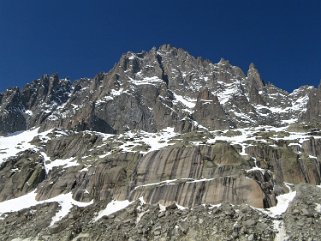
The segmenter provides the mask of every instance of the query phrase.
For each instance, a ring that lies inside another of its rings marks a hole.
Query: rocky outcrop
[[[57,75],[47,76],[49,75],[44,75],[41,79],[33,81],[32,83],[28,84],[21,90],[18,88],[7,90],[2,97],[0,108],[0,132],[5,133],[3,134],[24,130],[41,124],[49,117],[52,112],[67,101],[72,87],[70,81],[60,80]]]
[[[306,239],[308,236],[310,240],[320,240],[321,238],[320,232],[318,230],[320,223],[321,212],[320,208],[321,202],[321,188],[310,185],[302,185],[302,184],[296,187],[296,191],[297,193],[295,199],[291,203],[285,214],[284,221],[287,234],[290,240],[295,240]]]
[[[302,157],[299,155],[292,149],[286,146],[275,148],[265,145],[259,145],[255,146],[252,146],[247,149],[247,153],[251,156],[255,157],[259,166],[268,169],[274,173],[274,177],[277,185],[282,188],[284,182],[296,184],[303,183],[319,184],[321,179],[320,178],[320,163],[317,159]]]
[[[316,124],[320,123],[321,117],[321,109],[320,105],[321,95],[321,86],[319,86],[319,88],[312,91],[309,96],[309,100],[307,104],[307,109],[304,115],[303,114],[301,120],[308,122],[312,124]]]
[[[185,147],[177,147],[167,148],[162,151],[153,152],[148,154],[139,160],[135,173],[131,182],[132,188],[129,198],[135,200],[142,196],[148,203],[161,203],[168,205],[175,202],[183,206],[196,206],[205,203],[210,203],[215,204],[223,202],[229,202],[235,204],[247,203],[253,206],[259,207],[270,206],[275,203],[273,193],[269,196],[264,193],[264,191],[271,192],[271,190],[263,190],[254,179],[247,178],[243,170],[250,169],[250,163],[242,158],[232,146],[223,143],[219,143],[213,146]]]
[[[8,160],[0,165],[0,201],[16,198],[25,194],[33,190],[46,178],[46,174],[43,161],[43,157],[34,151],[30,150],[20,153],[17,157],[13,157]]]
[[[102,141],[102,137],[93,133],[88,133],[84,132],[71,134],[69,135],[63,132],[61,136],[51,139],[46,143],[45,147],[45,151],[50,158],[55,159],[67,159],[73,157],[82,157],[92,148],[99,145]]]
[[[133,172],[134,165],[141,155],[137,153],[123,153],[108,157],[104,160],[95,162],[94,165],[86,167],[84,165],[80,165],[68,168],[55,168],[51,171],[46,179],[37,190],[37,200],[46,200],[59,195],[59,194],[73,192],[73,198],[78,201],[89,202],[92,200],[100,201],[101,200],[106,200],[110,201],[112,199],[122,200],[127,198],[128,186],[130,178]]]
[[[24,130],[27,128],[26,118],[23,112],[24,108],[23,104],[21,100],[21,94],[19,89],[17,88],[13,88],[15,89],[10,89],[5,92],[1,97],[0,108],[0,133],[3,134]]]
[[[265,84],[264,83],[261,79],[260,75],[258,71],[253,63],[252,62],[249,66],[249,68],[247,74],[247,79],[250,85],[250,88],[255,88],[257,90],[261,90],[263,89]]]
[[[194,108],[195,110],[193,114],[193,119],[203,126],[208,127],[212,129],[227,129],[233,127],[233,125],[227,116],[219,102],[217,97],[212,94],[206,87],[205,89],[200,92],[197,98],[197,100],[196,104]]]

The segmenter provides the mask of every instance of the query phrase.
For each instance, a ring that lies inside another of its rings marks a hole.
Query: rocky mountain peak
[[[258,71],[253,63],[252,62],[249,66],[248,72],[247,73],[247,77],[251,85],[254,85],[256,89],[261,90],[264,86],[265,85],[260,76],[259,71]]]
[[[179,50],[175,47],[169,44],[165,44],[161,45],[158,49],[158,51],[164,52],[168,52],[166,53],[170,52]]]
[[[218,65],[227,66],[225,65],[230,65],[229,61],[224,59],[225,58],[220,58],[220,62],[219,60]]]

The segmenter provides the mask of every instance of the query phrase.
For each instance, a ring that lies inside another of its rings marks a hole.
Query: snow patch
[[[113,200],[109,203],[108,203],[105,209],[100,211],[98,214],[98,216],[94,219],[95,223],[97,221],[104,216],[108,216],[123,209],[124,209],[129,206],[132,202],[128,201],[129,200],[119,201]]]
[[[268,209],[268,213],[271,217],[275,217],[284,213],[287,209],[290,203],[294,198],[296,195],[296,191],[294,191],[281,195],[277,196],[277,205]]]
[[[4,162],[9,157],[17,155],[19,152],[36,147],[30,143],[38,134],[39,128],[29,130],[20,132],[13,133],[7,136],[0,136],[0,164]]]
[[[73,157],[72,158],[66,159],[57,159],[47,164],[45,163],[46,172],[49,173],[54,167],[63,166],[65,168],[71,167],[74,166],[78,166],[79,164]]]
[[[52,219],[50,226],[61,220],[66,216],[67,216],[73,206],[81,207],[85,207],[89,205],[93,204],[93,199],[91,202],[87,203],[75,201],[72,197],[72,193],[71,192],[69,193],[60,195],[51,199],[44,201],[47,202],[58,202],[61,208]]]
[[[175,104],[179,103],[178,102],[182,103],[182,104],[190,109],[193,109],[195,107],[196,103],[197,100],[195,99],[190,98],[185,96],[186,97],[184,97],[173,92],[173,93],[175,100],[172,102]]]
[[[72,193],[62,194],[50,199],[42,201],[36,201],[36,189],[34,191],[20,197],[1,202],[0,203],[0,216],[7,213],[15,212],[19,211],[23,209],[30,208],[42,204],[47,203],[58,202],[61,208],[52,219],[50,226],[59,221],[63,219],[70,211],[73,206],[84,207],[93,204],[93,201],[87,203],[75,201],[72,197]]]
[[[26,114],[30,116],[34,115],[32,114],[34,113],[30,110],[26,110],[25,113]]]
[[[321,213],[321,204],[317,203],[314,204],[316,205],[315,210],[316,212]]]
[[[217,82],[223,86],[224,86],[224,89],[222,90],[217,91],[212,94],[217,95],[218,98],[221,105],[225,105],[233,96],[239,94],[241,91],[239,85],[240,87],[240,81],[238,81],[231,83],[227,83],[220,81]]]
[[[131,80],[133,84],[138,85],[155,84],[163,83],[163,80],[161,79],[157,76],[152,76],[154,77],[146,77],[142,79],[138,80],[130,78],[130,80]]]
[[[142,131],[139,131],[136,133],[129,131],[119,136],[119,138],[123,138],[124,137],[127,139],[132,139],[131,141],[127,141],[119,147],[123,152],[133,152],[134,147],[140,146],[143,144],[150,146],[150,148],[146,151],[141,151],[142,155],[152,151],[158,150],[164,147],[171,145],[171,143],[169,143],[170,139],[178,135],[175,131],[174,133],[174,128],[169,127],[157,133],[150,133]]]

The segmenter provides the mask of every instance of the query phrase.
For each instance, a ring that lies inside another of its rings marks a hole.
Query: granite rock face
[[[198,95],[194,113],[192,114],[193,119],[201,125],[206,127],[210,127],[212,129],[226,129],[231,128],[234,126],[228,118],[217,97],[212,94],[206,87],[204,90],[200,91],[199,95]]]

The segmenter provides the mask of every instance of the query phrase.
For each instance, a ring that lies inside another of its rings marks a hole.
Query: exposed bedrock
[[[135,153],[120,153],[104,160],[95,162],[91,167],[91,165],[86,168],[82,165],[66,168],[55,167],[49,174],[48,178],[42,183],[37,190],[37,200],[45,200],[63,193],[67,193],[72,192],[75,200],[87,202],[93,200],[110,200],[113,198],[119,200],[126,199],[129,180],[136,162],[141,156],[141,154]]]
[[[44,167],[43,158],[40,154],[35,152],[31,150],[26,151],[22,152],[16,157],[12,157],[5,162],[0,165],[0,201],[8,200],[14,198],[21,196],[35,189],[46,177],[46,173]]]
[[[146,201],[150,203],[160,203],[169,204],[175,202],[184,206],[193,206],[205,203],[215,204],[223,202],[228,202],[236,204],[246,203],[258,207],[270,206],[275,204],[275,195],[268,189],[273,187],[267,185],[266,187],[260,186],[255,179],[249,178],[245,170],[250,169],[252,164],[251,160],[243,158],[239,154],[234,147],[226,143],[218,143],[214,145],[209,145],[186,147],[169,147],[162,150],[149,153],[140,159],[134,173],[131,184],[130,199],[136,199],[143,196]],[[271,180],[264,180],[268,182]]]
[[[309,183],[317,185],[320,184],[321,177],[320,172],[321,164],[319,160],[315,158],[310,158],[306,155],[300,155],[295,152],[292,148],[286,145],[280,146],[277,148],[275,148],[265,144],[260,144],[248,147],[247,151],[249,155],[256,158],[258,166],[264,169],[267,169],[274,173],[273,174],[276,183],[276,187],[284,187],[284,182],[295,184],[304,183]],[[307,142],[303,145],[303,149],[312,152],[316,152],[319,148],[315,141]]]

